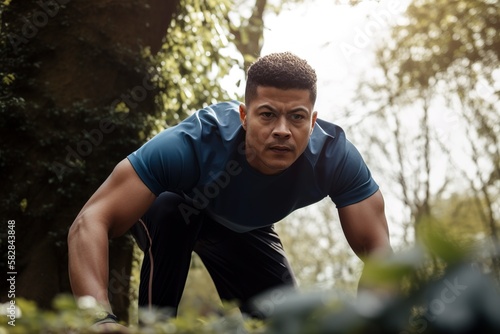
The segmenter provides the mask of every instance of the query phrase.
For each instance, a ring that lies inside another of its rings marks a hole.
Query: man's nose
[[[291,133],[289,129],[288,123],[285,117],[279,117],[276,122],[272,133],[274,137],[281,138],[285,138],[290,137]]]

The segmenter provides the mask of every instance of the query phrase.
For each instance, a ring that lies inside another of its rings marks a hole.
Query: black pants
[[[161,308],[171,308],[175,315],[183,292],[190,265],[192,250],[198,254],[212,278],[221,299],[239,302],[241,311],[257,317],[257,312],[250,309],[248,303],[253,297],[265,291],[282,286],[295,286],[295,279],[279,238],[272,226],[258,229],[245,233],[237,233],[212,220],[202,212],[196,215],[191,215],[187,224],[178,207],[182,203],[186,203],[182,197],[174,193],[165,192],[158,197],[142,219],[145,226],[140,222],[132,228],[132,232],[142,250],[145,252],[141,273],[139,296],[139,306],[148,306],[150,298],[153,306]],[[153,260],[152,280],[150,285],[151,256]],[[150,255],[149,248],[150,244],[148,234],[152,241]]]

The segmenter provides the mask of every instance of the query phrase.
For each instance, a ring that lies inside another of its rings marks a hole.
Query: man
[[[264,291],[281,286],[295,284],[293,274],[273,225],[296,209],[316,202],[329,195],[336,204],[344,233],[353,250],[361,257],[389,251],[390,246],[382,196],[366,165],[353,145],[346,140],[343,130],[335,125],[319,119],[314,108],[316,97],[316,74],[306,61],[288,52],[273,54],[260,58],[248,70],[244,104],[233,102],[220,103],[200,110],[179,124],[162,132],[118,164],[110,176],[84,206],[71,228],[69,235],[69,268],[73,292],[77,296],[92,295],[111,314],[107,291],[108,277],[108,239],[119,236],[131,229],[145,254],[141,276],[139,304],[176,308],[181,298],[193,250],[197,252],[207,268],[222,299],[239,301],[243,312],[252,312],[248,305],[251,298]]]

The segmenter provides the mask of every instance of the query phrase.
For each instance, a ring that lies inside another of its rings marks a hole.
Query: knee
[[[145,214],[142,220],[163,220],[168,218],[169,220],[174,219],[179,217],[180,215],[179,207],[184,203],[186,203],[186,200],[178,194],[170,192],[165,192],[160,194]]]

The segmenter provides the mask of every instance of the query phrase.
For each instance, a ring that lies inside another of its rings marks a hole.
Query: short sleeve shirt
[[[181,208],[186,219],[201,212],[207,213],[216,221],[237,232],[244,232],[276,223],[298,208],[309,205],[329,196],[338,208],[360,202],[376,192],[378,187],[359,152],[346,138],[344,131],[336,124],[317,119],[306,150],[289,168],[276,175],[265,175],[252,168],[248,163],[244,152],[245,134],[239,118],[239,101],[230,101],[216,104],[199,110],[179,124],[161,132],[127,157],[146,186],[156,195],[166,191],[175,192],[182,195],[193,204],[191,208]]]

